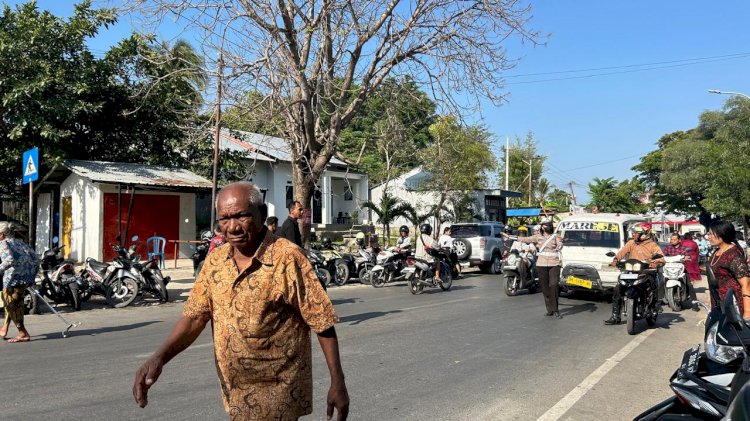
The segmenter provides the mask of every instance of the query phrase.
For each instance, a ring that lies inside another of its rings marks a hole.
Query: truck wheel
[[[497,254],[493,254],[493,256],[489,264],[488,270],[490,274],[500,274],[502,271],[502,260],[498,254],[496,253]]]

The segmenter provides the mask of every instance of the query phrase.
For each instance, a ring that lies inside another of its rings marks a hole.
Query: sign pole
[[[36,238],[35,219],[33,214],[34,209],[33,204],[33,180],[29,184],[29,226],[28,230],[29,236],[29,243],[32,249],[36,250],[35,249]]]

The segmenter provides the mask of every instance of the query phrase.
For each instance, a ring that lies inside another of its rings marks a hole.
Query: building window
[[[353,193],[350,186],[347,186],[347,187],[344,193],[343,197],[345,201],[352,201],[353,199]]]
[[[286,208],[289,209],[291,205],[291,204],[294,200],[294,195],[293,186],[286,186]]]

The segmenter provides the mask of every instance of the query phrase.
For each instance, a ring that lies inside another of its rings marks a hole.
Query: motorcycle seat
[[[109,266],[108,264],[97,261],[92,258],[88,258],[90,259],[87,259],[87,263],[95,270],[98,270],[105,269]]]

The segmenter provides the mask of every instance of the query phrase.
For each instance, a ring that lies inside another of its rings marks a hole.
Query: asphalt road
[[[689,311],[662,314],[655,329],[646,330],[637,336],[628,336],[623,325],[608,328],[602,325],[612,306],[589,296],[561,298],[562,320],[545,317],[541,294],[506,297],[497,276],[471,274],[455,282],[452,291],[428,290],[420,296],[412,296],[402,283],[378,289],[362,285],[335,287],[328,290],[341,319],[337,327],[351,404],[350,420],[538,420],[626,420],[670,395],[668,379],[687,347],[702,340],[702,327],[696,325],[703,315]],[[178,317],[191,283],[170,283],[171,303],[159,305],[149,301],[127,309],[107,309],[100,300],[85,304],[83,312],[63,314],[69,319],[82,322],[67,339],[60,338],[63,323],[52,314],[29,316],[26,322],[34,340],[26,344],[0,343],[0,392],[3,398],[0,420],[37,420],[47,418],[62,420],[202,420],[227,419],[221,403],[209,332],[205,332],[192,347],[171,362],[151,391],[149,407],[140,410],[133,401],[131,390],[135,370],[165,338]],[[315,413],[305,419],[325,419],[325,397],[329,381],[322,353],[313,339]]]

